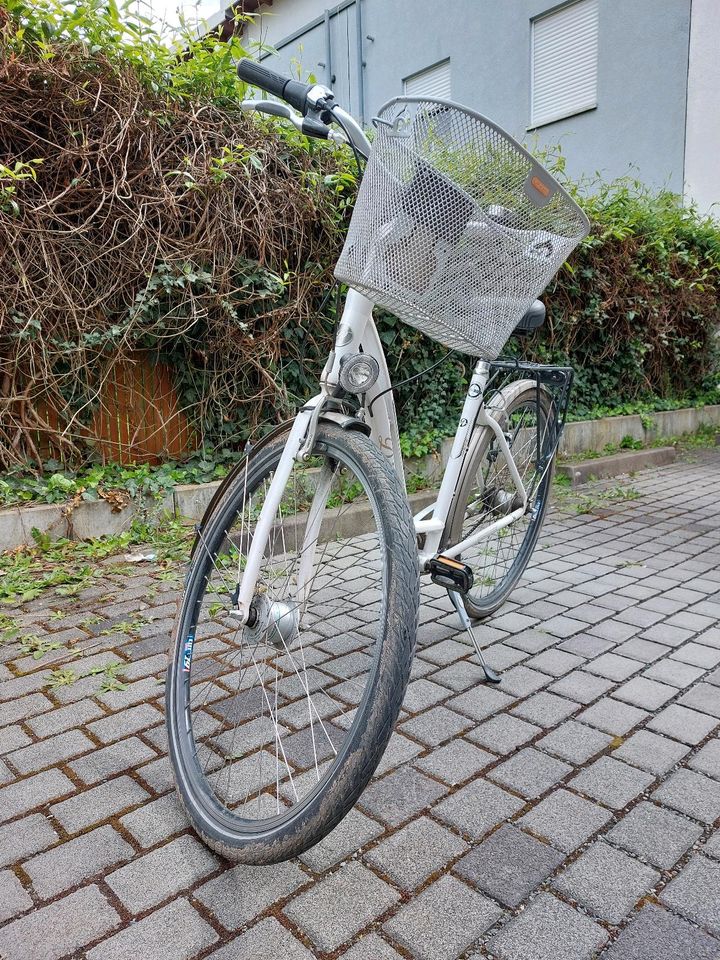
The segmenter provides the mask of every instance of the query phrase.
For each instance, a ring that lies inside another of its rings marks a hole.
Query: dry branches
[[[330,271],[339,240],[331,193],[322,187],[322,164],[239,115],[206,104],[182,105],[147,93],[133,73],[80,50],[67,49],[49,60],[0,57],[0,165],[35,162],[35,175],[12,182],[0,177],[0,464],[7,466],[39,456],[38,437],[58,455],[78,461],[88,454],[89,426],[103,386],[117,364],[144,348],[172,360],[184,405],[200,441],[209,418],[245,419],[249,429],[282,395],[276,376],[282,329],[288,319],[304,327]],[[186,390],[194,379],[204,381],[201,391]]]

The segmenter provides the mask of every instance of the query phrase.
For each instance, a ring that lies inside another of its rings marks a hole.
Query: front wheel
[[[460,559],[472,569],[474,587],[463,597],[468,615],[476,620],[488,617],[504,603],[524,571],[535,547],[548,505],[554,464],[555,407],[547,392],[530,381],[517,381],[498,392],[489,406],[494,417],[501,425],[527,494],[527,508],[523,516],[464,550]],[[456,544],[508,514],[522,504],[506,462],[492,429],[485,427],[468,457],[447,522],[445,545]]]
[[[288,436],[287,430],[251,454],[202,524],[177,619],[166,693],[169,750],[180,798],[196,831],[210,847],[232,860],[264,865],[298,855],[326,835],[353,806],[378,764],[396,721],[409,677],[415,641],[418,606],[418,567],[411,513],[402,486],[380,451],[362,434],[322,424],[309,463],[295,463],[272,526],[253,599],[254,625],[243,626],[232,616],[253,530]]]

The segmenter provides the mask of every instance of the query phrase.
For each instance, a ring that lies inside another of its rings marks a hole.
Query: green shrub
[[[532,358],[548,362],[568,362],[577,370],[572,409],[574,416],[595,416],[611,408],[616,412],[641,413],[647,407],[658,409],[701,402],[718,402],[718,333],[720,329],[720,225],[681,205],[680,197],[664,192],[655,195],[636,182],[624,180],[596,187],[596,193],[580,198],[592,222],[592,230],[547,290],[548,320],[546,327],[527,344]]]
[[[87,430],[97,407],[100,386],[118,362],[139,348],[171,365],[181,403],[202,448],[238,448],[251,433],[283,418],[313,390],[330,345],[338,307],[334,299],[322,307],[357,185],[348,152],[307,140],[284,126],[241,116],[237,106],[245,91],[231,63],[242,51],[238,40],[181,38],[173,45],[158,38],[148,21],[110,0],[8,0],[0,10],[0,75],[5,123],[0,128],[0,266],[4,283],[0,305],[0,462],[8,467],[42,459],[32,439],[39,433],[50,439],[56,460],[71,471],[96,457]],[[634,182],[582,185],[582,201],[593,222],[592,231],[547,290],[548,323],[530,339],[509,342],[506,353],[574,366],[577,377],[569,416],[579,418],[717,401],[720,270],[720,229],[667,193],[651,194]],[[397,389],[404,453],[418,455],[431,451],[457,420],[473,360],[454,355],[431,372]],[[377,319],[393,381],[404,381],[440,360],[446,350],[390,316]],[[50,401],[60,418],[57,426],[44,419],[44,403]],[[562,177],[562,158],[550,159]]]
[[[41,0],[33,4],[11,0],[0,11],[0,82],[3,92],[3,122],[0,126],[0,383],[0,464],[10,467],[31,459],[39,463],[45,439],[57,459],[74,466],[93,457],[91,428],[106,384],[115,382],[114,371],[140,351],[171,366],[181,406],[199,447],[241,443],[260,423],[284,418],[316,376],[331,342],[331,317],[316,321],[319,304],[328,286],[355,180],[344,152],[240,112],[245,86],[238,80],[232,59],[243,52],[236,38],[228,45],[215,37],[166,45],[143,20],[105,0]]]

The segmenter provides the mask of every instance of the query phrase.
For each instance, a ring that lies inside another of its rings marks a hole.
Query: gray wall
[[[330,62],[328,66],[328,42],[326,22],[316,22],[324,12],[326,4],[320,3],[314,5],[305,0],[308,15],[300,36],[295,37],[296,29],[289,36],[282,27],[284,19],[274,23],[271,18],[278,15],[274,4],[271,8],[265,26],[273,26],[276,37],[268,30],[255,30],[253,39],[261,39],[276,47],[276,54],[270,56],[262,55],[261,59],[264,64],[272,67],[285,75],[309,77],[333,87],[338,103],[355,116],[360,116],[361,106],[358,90],[358,63],[357,20],[354,2],[338,12],[329,19],[330,39]],[[366,111],[368,118],[372,115]]]
[[[453,98],[492,118],[530,146],[560,143],[572,176],[593,176],[598,170],[605,179],[633,173],[652,187],[667,186],[682,193],[690,5],[691,0],[600,0],[598,108],[528,132],[530,112],[530,18],[559,5],[549,0],[372,0],[362,0],[363,36],[371,35],[375,41],[364,40],[366,117],[371,117],[383,101],[401,92],[403,78],[450,57]],[[343,77],[337,91],[346,97],[347,45],[339,42],[333,52],[334,72]],[[319,55],[320,30],[306,48],[313,70]],[[357,108],[353,62],[349,74],[352,108]],[[278,27],[283,2],[276,0],[269,12],[275,11]],[[327,4],[318,3],[316,14],[321,14]],[[355,13],[351,8],[350,34]]]
[[[364,32],[376,38],[374,43],[365,41],[367,113],[376,109],[385,98],[402,89],[402,78],[450,56],[453,98],[489,116],[522,141],[561,144],[571,176],[592,175],[597,169],[607,178],[624,175],[633,164],[644,182],[653,186],[668,185],[682,193],[690,0],[600,0],[598,108],[539,128],[536,134],[527,131],[530,117],[530,19],[555,5],[551,0],[447,0],[443,5],[431,0],[364,0]]]

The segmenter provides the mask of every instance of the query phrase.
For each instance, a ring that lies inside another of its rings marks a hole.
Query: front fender
[[[190,559],[194,557],[200,536],[204,528],[206,521],[220,500],[236,479],[245,469],[248,457],[271,442],[284,431],[289,431],[292,420],[282,422],[271,430],[256,443],[252,444],[249,451],[240,459],[223,479],[213,495],[201,519],[195,526],[196,535],[191,552]]]
[[[294,421],[290,419],[281,423],[266,434],[256,443],[252,444],[248,452],[233,467],[220,484],[213,495],[200,521],[195,527],[196,535],[191,554],[191,560],[195,553],[200,536],[204,528],[206,521],[220,500],[235,481],[245,470],[248,457],[260,450],[273,441],[284,432],[289,432]],[[357,430],[369,436],[371,431],[370,426],[357,418],[337,411],[324,411],[320,416],[321,421],[334,423],[344,430]]]

